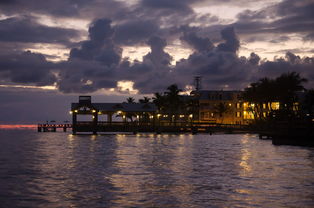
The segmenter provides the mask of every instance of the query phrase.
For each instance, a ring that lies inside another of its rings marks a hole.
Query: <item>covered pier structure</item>
[[[73,134],[80,132],[92,132],[93,134],[97,134],[97,132],[113,132],[120,131],[135,132],[140,130],[144,131],[154,131],[152,129],[155,125],[158,117],[157,112],[157,107],[152,103],[91,103],[91,96],[79,96],[79,103],[72,103],[70,112],[72,115],[72,128]],[[79,116],[84,116],[89,118],[89,120],[79,120]]]

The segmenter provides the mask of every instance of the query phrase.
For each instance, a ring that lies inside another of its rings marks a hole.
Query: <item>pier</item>
[[[167,114],[160,114],[156,106],[152,103],[91,103],[91,96],[79,96],[79,103],[72,103],[70,112],[72,115],[72,130],[73,134],[82,133],[90,133],[95,134],[103,132],[130,132],[135,133],[139,132],[172,133],[190,132],[194,134],[201,132],[212,133],[217,131],[226,133],[241,132],[245,131],[246,125],[232,124],[219,124],[212,122],[201,122],[193,120],[194,115],[192,114],[179,115]],[[90,117],[90,121],[81,121],[77,118],[80,116]],[[114,121],[118,118],[123,121]]]
[[[38,132],[56,132],[58,128],[63,130],[63,132],[67,132],[67,129],[72,129],[72,124],[38,124]]]

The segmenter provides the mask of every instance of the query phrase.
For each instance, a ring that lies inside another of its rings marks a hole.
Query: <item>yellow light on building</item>
[[[230,108],[232,105],[230,102],[229,104]]]
[[[98,114],[101,115],[103,113],[99,111]]]
[[[193,118],[193,114],[190,114],[189,117],[192,118]]]
[[[159,118],[161,115],[162,114],[157,114],[157,118]]]
[[[152,119],[155,117],[153,115],[149,117]]]
[[[180,115],[180,118],[184,118],[184,115]]]
[[[122,114],[122,111],[118,111],[115,113],[119,114]]]
[[[137,115],[136,118],[139,119],[139,115]]]
[[[279,102],[272,102],[271,104],[271,108],[274,110],[279,110],[280,104]]]
[[[74,112],[70,111],[69,110],[69,114],[72,114]]]
[[[97,112],[95,111],[97,110],[92,110],[93,113]]]
[[[76,113],[79,111],[77,110],[73,111]]]

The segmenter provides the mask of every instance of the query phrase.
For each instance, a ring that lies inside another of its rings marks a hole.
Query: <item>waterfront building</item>
[[[243,91],[234,91],[212,90],[200,90],[198,91],[192,91],[190,95],[198,100],[198,117],[200,122],[216,123],[227,124],[249,124],[253,120],[259,116],[266,118],[272,110],[278,110],[280,106],[279,102],[274,102],[258,104],[256,103],[251,103],[243,99]]]
[[[101,130],[107,126],[105,125],[110,125],[113,123],[121,123],[121,125],[129,121],[135,124],[140,125],[143,123],[153,123],[157,117],[157,107],[152,103],[92,103],[91,96],[79,96],[79,102],[71,104],[72,123],[73,127],[73,133],[76,133],[78,131],[84,131],[82,132],[90,131],[94,133]]]

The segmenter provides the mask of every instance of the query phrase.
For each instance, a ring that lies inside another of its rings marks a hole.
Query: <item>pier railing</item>
[[[166,121],[158,122],[140,122],[136,121],[130,122],[105,122],[99,121],[95,126],[95,122],[83,121],[78,121],[75,125],[69,124],[38,124],[38,132],[54,132],[58,129],[62,129],[65,133],[70,127],[74,133],[79,132],[135,132],[207,132],[224,131],[228,132],[245,130],[247,127],[246,125],[232,124],[223,124],[208,122],[164,122]]]

